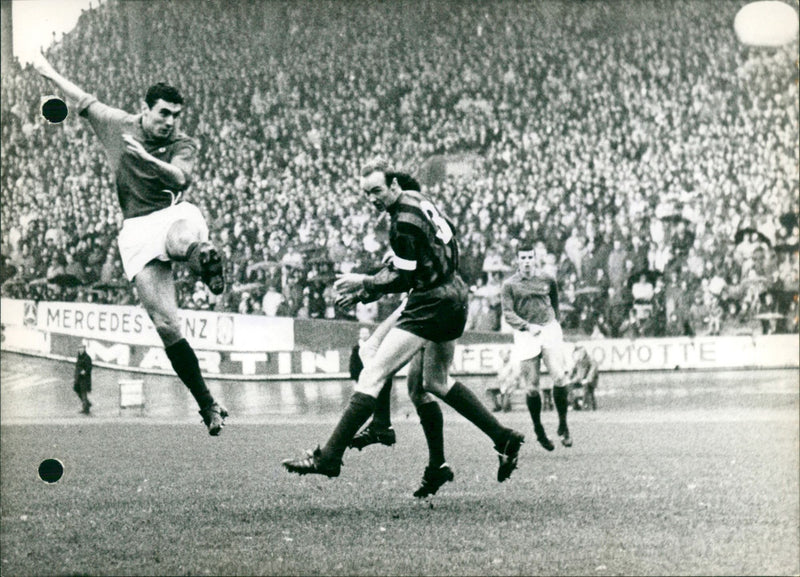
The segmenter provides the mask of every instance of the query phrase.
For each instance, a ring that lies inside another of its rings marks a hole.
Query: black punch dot
[[[39,464],[38,472],[39,476],[44,482],[51,483],[55,483],[59,481],[63,475],[64,469],[63,464],[57,459],[46,459]]]
[[[42,114],[50,123],[60,123],[68,116],[68,109],[66,103],[61,99],[57,97],[48,97],[42,105]]]

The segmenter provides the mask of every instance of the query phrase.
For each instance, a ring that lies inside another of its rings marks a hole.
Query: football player
[[[36,70],[65,94],[73,110],[88,122],[104,147],[114,180],[124,221],[117,240],[124,271],[128,279],[134,283],[139,299],[152,320],[175,372],[194,396],[209,434],[216,436],[221,432],[228,411],[212,397],[202,376],[196,354],[181,333],[171,261],[188,261],[190,268],[198,274],[215,295],[224,291],[223,269],[219,253],[209,241],[208,227],[199,209],[185,200],[185,192],[191,184],[198,151],[197,142],[179,129],[184,100],[178,89],[163,83],[156,84],[147,89],[141,113],[131,114],[102,103],[57,72],[42,54],[33,62]]]
[[[390,293],[409,292],[407,302],[397,321],[380,343],[371,361],[365,365],[349,403],[327,443],[299,458],[286,460],[283,464],[288,471],[300,474],[320,474],[335,478],[340,472],[342,456],[355,434],[375,410],[376,398],[386,378],[412,359],[423,347],[423,389],[437,396],[478,427],[493,441],[499,456],[498,481],[505,481],[517,466],[519,451],[524,440],[522,434],[500,424],[469,388],[449,378],[449,370],[454,354],[455,342],[463,333],[467,317],[468,288],[458,274],[459,253],[456,232],[452,223],[427,197],[400,182],[414,179],[406,175],[391,170],[385,161],[378,159],[366,164],[361,171],[360,185],[365,195],[376,208],[390,215],[389,240],[394,256],[391,262],[374,275],[350,273],[341,276],[335,283],[340,306],[347,307],[359,302],[370,302]]]
[[[556,448],[547,436],[541,421],[542,401],[540,391],[540,370],[543,358],[553,381],[553,398],[559,420],[558,433],[565,448],[573,445],[567,425],[568,395],[566,376],[567,370],[562,329],[557,318],[558,304],[558,289],[555,279],[543,273],[533,247],[526,245],[519,245],[517,255],[518,271],[503,282],[501,290],[501,302],[505,320],[514,330],[514,354],[520,365],[522,376],[527,387],[526,400],[539,444],[550,452]]]
[[[410,360],[407,378],[408,394],[419,416],[428,447],[429,458],[420,487],[413,493],[416,498],[424,498],[435,494],[442,485],[454,480],[454,472],[445,460],[444,449],[443,418],[441,409],[434,396],[424,391],[422,375],[424,348]],[[394,375],[390,375],[385,381],[377,397],[374,414],[369,424],[350,441],[349,446],[360,450],[367,446],[378,443],[388,446],[395,445],[396,435],[391,425],[390,404],[392,384]],[[357,381],[365,363],[369,363],[374,356],[378,346],[388,332],[395,324],[405,306],[405,300],[391,315],[381,323],[371,335],[365,337],[353,351],[356,358],[351,357],[351,377]]]

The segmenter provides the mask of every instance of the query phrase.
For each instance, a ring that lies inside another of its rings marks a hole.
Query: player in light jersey
[[[124,221],[117,241],[126,277],[134,283],[140,301],[148,313],[164,345],[166,353],[176,373],[197,401],[203,420],[211,435],[216,436],[221,432],[227,412],[212,396],[202,376],[196,354],[181,333],[171,261],[188,261],[190,268],[200,276],[215,295],[224,291],[223,269],[219,253],[209,241],[208,228],[204,218],[196,206],[184,200],[184,193],[191,183],[198,150],[197,142],[179,130],[179,117],[183,109],[183,98],[177,89],[161,82],[147,89],[142,112],[136,115],[103,104],[60,74],[43,56],[39,55],[34,64],[37,71],[65,94],[73,111],[87,120],[104,147],[112,172]]]
[[[557,319],[558,303],[558,289],[555,279],[542,273],[533,246],[520,245],[517,255],[518,271],[502,283],[501,294],[502,309],[506,321],[514,330],[514,353],[527,387],[526,402],[533,421],[534,428],[539,444],[550,452],[555,447],[547,436],[541,421],[542,401],[540,391],[540,365],[543,358],[553,381],[553,397],[559,420],[558,433],[564,446],[569,447],[573,445],[567,425],[568,393],[566,377],[568,369],[566,362],[562,329]]]

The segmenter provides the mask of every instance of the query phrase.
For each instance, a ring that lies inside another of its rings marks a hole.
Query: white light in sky
[[[12,0],[13,44],[14,53],[22,65],[30,61],[31,57],[41,49],[46,48],[53,42],[53,32],[56,32],[55,41],[61,40],[64,33],[70,31],[76,24],[82,10],[89,9],[90,5],[95,7],[99,5],[101,0]]]

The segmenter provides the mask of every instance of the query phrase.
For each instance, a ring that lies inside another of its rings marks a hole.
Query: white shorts
[[[118,238],[118,242],[123,268],[126,276],[131,282],[140,271],[151,261],[157,259],[164,261],[170,260],[166,250],[166,244],[168,232],[174,223],[181,220],[186,220],[201,230],[201,240],[208,240],[208,227],[202,214],[196,206],[187,202],[182,202],[143,216],[125,219]]]
[[[537,336],[528,331],[514,331],[514,354],[517,361],[521,361],[531,359],[540,355],[543,349],[551,350],[560,349],[564,347],[563,334],[560,324],[555,320],[545,325],[532,325],[540,328],[541,330]]]

